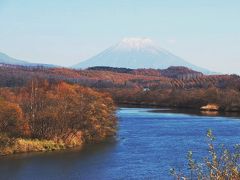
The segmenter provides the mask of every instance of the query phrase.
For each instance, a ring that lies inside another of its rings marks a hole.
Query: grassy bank
[[[17,138],[12,138],[8,136],[5,134],[0,134],[0,156],[8,155],[13,154],[21,153],[36,152],[42,152],[53,151],[71,148],[80,146],[79,147],[83,145],[83,141],[81,140],[72,139],[72,141],[70,142],[64,142],[61,140],[56,141],[52,140],[41,140],[37,139]]]

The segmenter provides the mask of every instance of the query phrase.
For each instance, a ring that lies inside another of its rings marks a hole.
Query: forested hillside
[[[4,65],[0,67],[0,87],[18,87],[25,86],[32,78],[46,79],[50,82],[55,82],[64,81],[70,83],[97,89],[103,92],[109,92],[118,104],[152,105],[156,106],[177,107],[199,108],[210,103],[219,104],[221,110],[228,111],[240,111],[240,77],[237,75],[205,75],[199,72],[183,67],[170,67],[167,69],[131,69],[123,68],[101,67],[93,67],[86,70],[76,70],[64,68],[25,67],[21,66]]]
[[[121,68],[99,67],[90,68],[86,70],[76,70],[64,68],[56,68],[34,67],[29,67],[10,65],[2,65],[0,68],[0,87],[7,87],[24,86],[27,82],[33,78],[47,79],[50,81],[66,81],[72,83],[76,83],[87,86],[91,87],[104,88],[120,87],[121,88],[136,88],[134,87],[142,88],[147,87],[153,89],[166,89],[171,88],[182,89],[201,88],[205,88],[214,87],[222,89],[230,88],[235,89],[240,89],[240,77],[236,75],[203,75],[203,74],[184,67],[170,67],[164,70],[148,69],[129,69]]]

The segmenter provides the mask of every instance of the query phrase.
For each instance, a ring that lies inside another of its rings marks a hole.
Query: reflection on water
[[[215,116],[219,115],[219,112],[217,111],[202,111],[200,112],[204,115],[211,116]]]
[[[240,142],[240,122],[239,118],[211,116],[201,116],[195,112],[179,112],[166,109],[157,112],[152,109],[136,108],[123,108],[118,110],[119,124],[118,136],[115,141],[110,141],[95,145],[90,145],[86,146],[82,149],[76,149],[64,151],[45,153],[38,153],[17,155],[0,158],[0,179],[8,180],[37,179],[65,180],[66,179],[88,179],[92,180],[99,179],[170,179],[169,170],[171,167],[186,168],[186,154],[189,149],[196,153],[194,157],[198,159],[206,154],[207,150],[205,134],[210,127],[216,135],[218,143],[224,143],[229,146]]]

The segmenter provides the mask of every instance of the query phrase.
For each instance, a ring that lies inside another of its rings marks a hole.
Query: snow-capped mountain
[[[27,61],[16,59],[9,56],[5,54],[0,52],[0,64],[7,64],[14,65],[29,66],[37,66],[52,67],[56,67],[55,65],[47,64],[35,63],[31,63]]]
[[[164,49],[158,48],[152,40],[148,38],[124,38],[122,41],[97,55],[72,67],[75,68],[82,68],[82,69],[90,67],[98,66],[102,66],[119,67],[135,69],[140,68],[146,68],[163,69],[167,68],[171,66],[184,66],[192,69],[198,71],[205,73],[208,73],[209,71],[203,68],[198,67],[190,63],[179,57],[172,54]]]

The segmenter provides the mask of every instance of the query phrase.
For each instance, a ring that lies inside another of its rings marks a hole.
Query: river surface
[[[42,180],[46,179],[53,180],[84,179],[82,180],[135,179],[173,179],[169,174],[170,167],[179,168],[185,170],[187,162],[186,157],[188,150],[194,151],[194,157],[198,160],[207,153],[206,136],[207,129],[212,129],[217,139],[217,143],[223,143],[230,147],[240,142],[240,118],[211,116],[203,116],[166,111],[150,112],[151,109],[137,108],[120,108],[117,113],[119,120],[119,127],[117,140],[95,145],[87,146],[81,150],[73,150],[45,153],[36,153],[16,155],[0,158],[0,180]]]

